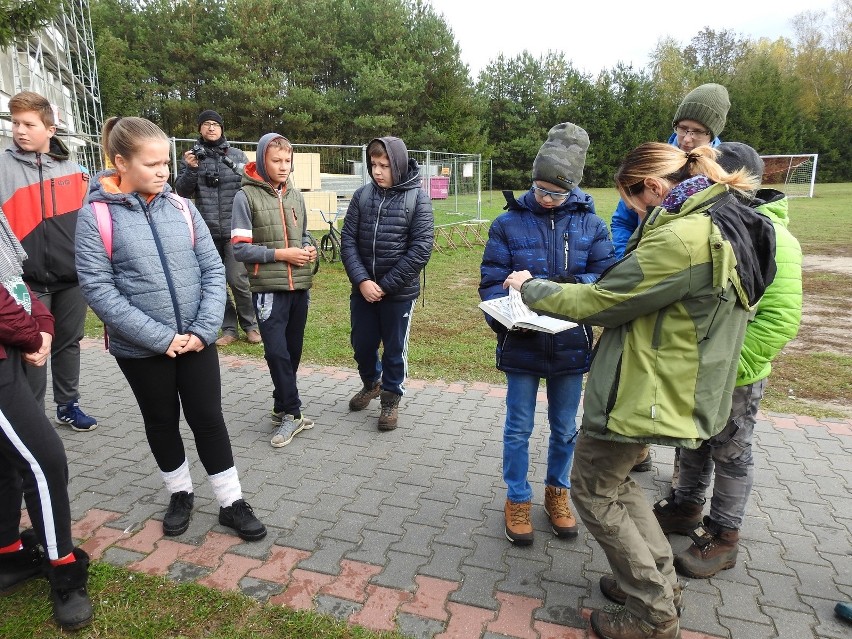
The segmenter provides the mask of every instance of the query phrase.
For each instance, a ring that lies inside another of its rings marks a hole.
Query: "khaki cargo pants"
[[[626,608],[639,618],[656,625],[676,617],[672,588],[677,579],[673,566],[672,550],[654,515],[651,507],[641,487],[630,478],[629,473],[643,447],[641,443],[620,443],[596,439],[581,433],[575,451],[573,468],[571,474],[571,494],[576,510],[605,553],[619,586],[627,595]]]

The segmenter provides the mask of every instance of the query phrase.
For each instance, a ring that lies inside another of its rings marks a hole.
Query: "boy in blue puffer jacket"
[[[505,535],[515,545],[529,545],[534,538],[530,517],[532,490],[527,478],[529,463],[528,444],[534,425],[535,404],[540,380],[546,379],[550,435],[544,505],[554,534],[561,537],[577,536],[577,524],[568,502],[569,476],[577,430],[576,416],[581,394],[583,374],[589,370],[591,358],[592,328],[584,324],[556,334],[527,330],[508,330],[500,323],[486,316],[488,323],[497,334],[496,366],[507,375],[507,411],[504,432],[503,476],[508,488],[505,510]],[[615,259],[605,222],[596,215],[592,198],[576,187],[582,176],[589,139],[585,130],[571,123],[561,123],[551,129],[533,164],[531,189],[517,200],[507,191],[507,212],[499,216],[491,225],[481,267],[480,297],[484,300],[505,296],[504,281],[512,271],[529,270],[535,277],[566,283],[593,283]]]

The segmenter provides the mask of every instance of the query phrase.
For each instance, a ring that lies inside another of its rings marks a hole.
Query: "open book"
[[[520,293],[516,290],[510,288],[510,295],[480,302],[479,306],[483,311],[498,321],[509,329],[522,328],[554,334],[575,327],[576,323],[547,316],[540,315],[531,310],[522,300]]]

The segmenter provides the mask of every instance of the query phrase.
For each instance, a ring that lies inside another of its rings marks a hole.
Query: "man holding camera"
[[[184,154],[175,184],[175,189],[180,196],[193,198],[198,209],[207,224],[226,269],[226,278],[234,300],[227,299],[221,331],[223,335],[215,342],[219,346],[226,346],[237,340],[237,320],[246,334],[247,342],[260,344],[261,340],[252,303],[247,274],[244,264],[235,260],[230,240],[232,209],[235,194],[241,187],[242,172],[249,159],[241,150],[231,147],[224,136],[223,119],[215,110],[205,110],[200,113],[197,119],[200,137],[192,148]]]

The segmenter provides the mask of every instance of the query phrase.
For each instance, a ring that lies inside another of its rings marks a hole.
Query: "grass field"
[[[397,635],[380,635],[309,612],[298,612],[259,603],[243,595],[217,592],[191,583],[179,584],[102,563],[93,564],[90,591],[97,605],[94,625],[73,635],[88,638],[212,637],[225,639],[295,637],[306,639],[388,639]],[[411,376],[430,379],[504,381],[493,365],[494,340],[476,307],[481,246],[435,254],[427,270],[425,305],[417,304],[410,354]],[[835,414],[817,407],[816,401],[834,401],[852,407],[851,356],[828,349],[806,348],[777,358],[772,380],[783,391],[767,397],[763,408],[818,415]],[[348,283],[340,264],[323,264],[315,282],[305,347],[306,361],[343,366],[353,366],[348,340]],[[799,199],[791,201],[792,229],[802,243],[806,254],[848,256],[852,240],[852,184],[818,186],[813,200]],[[30,583],[15,594],[0,598],[0,637],[11,639],[67,637],[52,625],[47,583],[42,580]],[[806,297],[827,292],[836,301],[841,317],[850,318],[848,297],[852,276],[822,272],[805,278]],[[612,189],[591,189],[602,217],[608,220],[617,198]],[[483,217],[490,220],[501,211],[502,195],[485,193],[483,197]],[[261,357],[263,349],[240,341],[226,350]],[[103,334],[98,320],[91,315],[86,332],[91,336]],[[459,216],[439,214],[437,223],[459,222]],[[790,400],[785,389],[797,385],[796,399]]]

